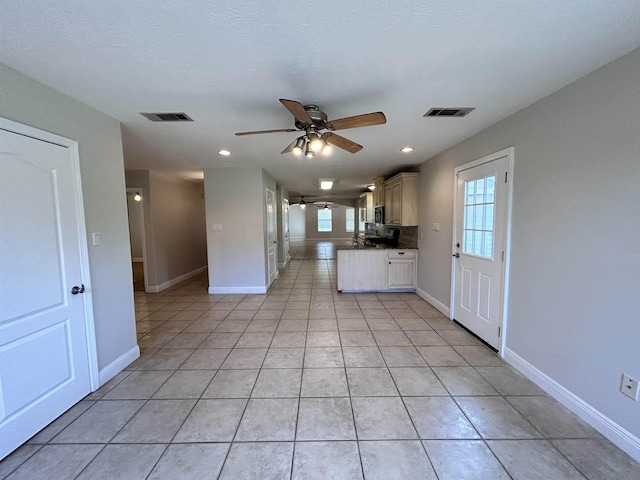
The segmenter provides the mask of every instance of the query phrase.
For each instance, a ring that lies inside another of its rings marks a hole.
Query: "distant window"
[[[346,211],[346,220],[345,231],[348,232],[354,232],[355,218],[355,209],[353,208],[347,208]]]
[[[332,232],[332,214],[331,209],[318,209],[318,232]]]

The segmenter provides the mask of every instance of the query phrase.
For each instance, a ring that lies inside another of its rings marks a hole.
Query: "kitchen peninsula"
[[[347,246],[337,247],[337,291],[354,292],[365,292],[378,291],[382,292],[415,291],[416,279],[417,249],[405,249],[393,248],[383,245],[374,246]]]

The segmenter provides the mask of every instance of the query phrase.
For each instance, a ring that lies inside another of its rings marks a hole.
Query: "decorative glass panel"
[[[465,181],[463,235],[463,253],[489,258],[493,258],[495,202],[495,174],[487,177]]]

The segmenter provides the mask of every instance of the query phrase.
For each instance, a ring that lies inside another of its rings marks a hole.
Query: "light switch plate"
[[[211,231],[214,232],[221,232],[223,231],[222,224],[212,224],[211,227]]]
[[[439,223],[433,223],[432,226],[432,230],[436,232],[439,232],[440,228],[439,227]]]
[[[92,245],[95,246],[100,246],[101,244],[101,233],[99,232],[92,232]]]

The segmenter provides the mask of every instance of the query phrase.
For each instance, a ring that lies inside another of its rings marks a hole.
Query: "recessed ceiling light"
[[[408,153],[413,151],[414,149],[415,148],[411,147],[408,146],[403,148],[400,150],[404,153]]]
[[[227,150],[220,150],[218,153],[223,156],[230,156],[231,154],[231,152]]]

